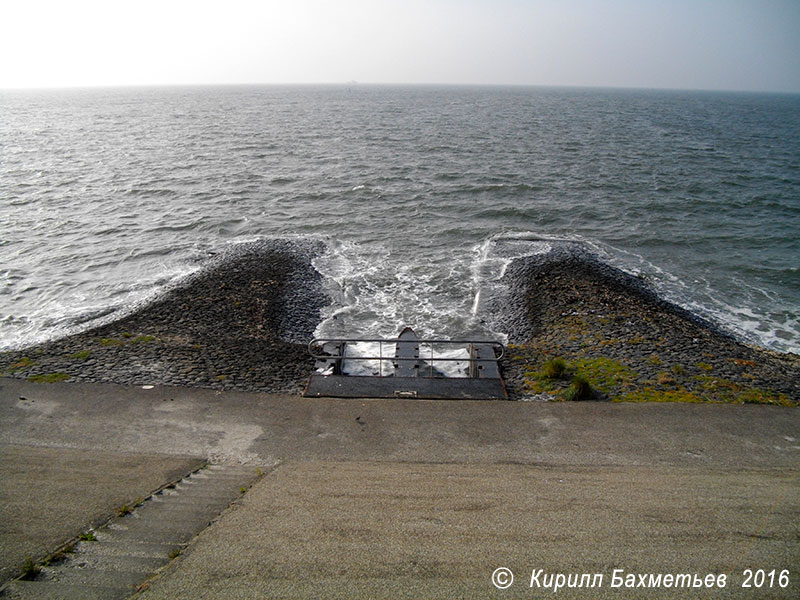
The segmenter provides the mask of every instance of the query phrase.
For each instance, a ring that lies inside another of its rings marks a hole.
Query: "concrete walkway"
[[[266,476],[203,534],[143,594],[144,598],[396,597],[539,597],[543,591],[527,587],[534,568],[549,573],[603,573],[604,585],[575,597],[653,595],[653,590],[610,589],[613,568],[638,573],[729,573],[726,590],[713,590],[712,597],[765,597],[742,587],[744,568],[790,570],[790,588],[773,588],[769,597],[796,597],[800,591],[800,411],[775,407],[716,405],[537,404],[498,402],[371,400],[319,400],[174,388],[141,389],[99,385],[37,384],[0,378],[0,444],[81,449],[94,452],[207,457],[215,461],[263,466]],[[501,592],[491,585],[492,570],[502,566],[516,573],[515,585]],[[694,589],[681,597],[703,596]]]

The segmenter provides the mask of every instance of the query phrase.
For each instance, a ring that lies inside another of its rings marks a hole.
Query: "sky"
[[[800,0],[216,0],[210,3],[203,0],[0,0],[0,88],[142,85],[276,83],[346,83],[483,84],[655,88],[800,92]]]

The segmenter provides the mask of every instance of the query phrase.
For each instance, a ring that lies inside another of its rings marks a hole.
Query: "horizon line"
[[[763,94],[774,95],[800,95],[800,90],[777,90],[717,88],[660,87],[656,86],[616,85],[558,84],[508,83],[383,82],[364,82],[351,80],[349,81],[317,82],[213,82],[169,83],[129,83],[81,84],[0,86],[0,92],[8,92],[76,90],[170,88],[233,87],[344,87],[353,86],[376,87],[453,87],[516,88],[567,89],[640,91],[723,93]]]

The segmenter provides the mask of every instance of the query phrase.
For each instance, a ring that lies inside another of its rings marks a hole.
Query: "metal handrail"
[[[382,361],[389,360],[412,360],[389,356],[383,356],[382,351],[383,343],[396,344],[400,342],[406,343],[410,340],[394,338],[315,338],[308,343],[308,351],[312,358],[323,360],[339,359],[354,360],[378,360]],[[417,358],[419,360],[464,362],[470,360],[480,362],[498,361],[504,357],[505,348],[502,343],[490,340],[454,340],[432,339],[416,339],[412,341],[419,345],[427,344],[472,345],[477,344],[490,345],[495,351],[500,350],[500,354],[492,358],[483,358],[475,359],[462,357],[458,358],[441,357]],[[360,342],[380,343],[379,351],[382,355],[375,357],[338,354],[316,354],[311,346],[321,346],[331,343],[339,344],[344,343],[362,343]]]

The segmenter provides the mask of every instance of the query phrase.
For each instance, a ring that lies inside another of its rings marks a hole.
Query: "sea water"
[[[153,296],[180,277],[198,269],[204,258],[233,244],[263,238],[323,239],[329,250],[314,261],[332,298],[316,334],[328,337],[393,337],[407,324],[421,336],[441,338],[504,337],[487,326],[480,310],[512,258],[543,252],[565,240],[578,243],[611,264],[642,277],[663,296],[715,322],[744,340],[777,350],[800,351],[800,96],[644,90],[343,85],[146,88],[0,91],[0,349],[17,347],[91,326]]]

